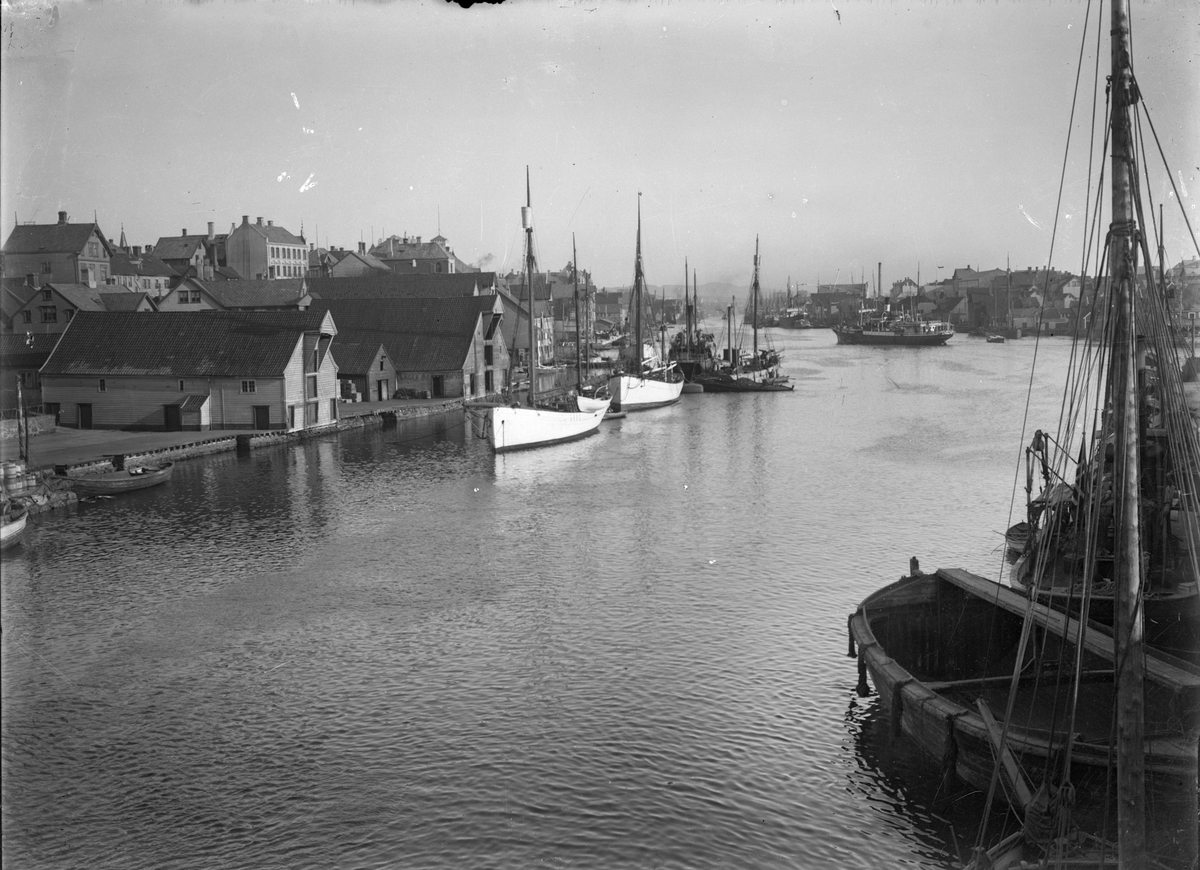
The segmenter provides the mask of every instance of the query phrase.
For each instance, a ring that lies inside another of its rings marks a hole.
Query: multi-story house
[[[140,246],[127,246],[124,242],[124,234],[122,234],[122,244],[114,251],[108,284],[124,287],[128,290],[148,293],[155,298],[159,298],[167,292],[173,282],[178,281],[179,275],[172,267],[152,253],[144,252]]]
[[[472,267],[457,257],[450,247],[447,239],[439,234],[425,243],[420,236],[392,236],[373,246],[369,253],[383,262],[392,270],[401,274],[423,273],[446,274],[477,271],[476,267]]]
[[[182,280],[159,300],[158,306],[161,311],[238,310],[305,310],[312,300],[305,288],[306,278],[297,278],[270,280],[236,280],[204,281],[190,277]]]
[[[307,275],[309,261],[307,245],[304,238],[259,217],[251,224],[248,216],[243,215],[242,223],[231,228],[225,240],[226,264],[245,279],[267,279],[298,278]]]
[[[14,312],[10,325],[11,331],[26,334],[58,334],[63,332],[79,312],[130,311],[156,311],[152,300],[143,292],[132,292],[106,285],[112,292],[104,292],[99,288],[81,284],[63,283],[48,283],[41,285],[30,297],[26,303]]]
[[[108,282],[113,247],[96,223],[70,223],[66,211],[59,211],[57,224],[26,224],[15,226],[2,251],[3,274],[7,276],[36,275],[41,282],[78,283],[88,285],[102,284]]]

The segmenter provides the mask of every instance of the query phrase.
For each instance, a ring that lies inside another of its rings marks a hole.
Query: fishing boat
[[[3,507],[2,516],[0,523],[0,551],[5,550],[20,543],[26,526],[28,513],[27,508],[23,505],[6,501]]]
[[[687,262],[685,258],[685,328],[673,337],[668,355],[669,359],[683,375],[685,380],[684,392],[703,391],[696,383],[697,377],[712,370],[715,364],[714,353],[715,348],[713,335],[704,331],[700,323],[697,284],[693,270],[693,277],[691,291],[695,298],[688,297],[688,273]]]
[[[1005,343],[1006,339],[1003,335],[995,334],[989,334],[986,338],[986,343]]]
[[[111,496],[144,489],[163,484],[170,480],[174,466],[173,462],[167,461],[155,464],[129,466],[124,469],[111,472],[59,478],[67,481],[78,497]]]
[[[673,363],[664,359],[643,343],[642,315],[645,285],[641,241],[640,195],[639,191],[637,235],[634,284],[631,296],[632,333],[630,343],[621,356],[622,371],[615,373],[608,381],[613,409],[628,412],[672,405],[679,402],[685,379]]]
[[[530,349],[530,377],[527,395],[527,405],[495,405],[486,409],[487,434],[493,450],[497,453],[545,446],[579,439],[595,434],[610,404],[607,400],[591,410],[566,410],[539,405],[537,399],[538,344],[534,324],[534,298],[532,280],[535,268],[530,187],[527,167],[527,204],[521,211],[526,240],[525,297],[527,307],[528,333]]]
[[[751,292],[751,312],[747,319],[752,323],[752,348],[747,352],[740,342],[734,343],[732,329],[734,316],[732,303],[728,311],[727,322],[727,343],[722,360],[711,369],[696,376],[694,381],[702,386],[705,392],[721,393],[736,392],[783,392],[793,390],[788,378],[780,369],[781,355],[771,346],[760,347],[758,331],[759,315],[757,310],[760,296],[758,239],[756,245]]]
[[[1200,673],[1194,648],[1200,628],[1195,587],[1200,575],[1200,448],[1179,387],[1180,349],[1170,342],[1172,314],[1160,278],[1148,267],[1140,279],[1138,262],[1151,263],[1149,240],[1164,224],[1144,226],[1140,179],[1148,170],[1132,134],[1134,110],[1146,111],[1132,73],[1128,0],[1115,0],[1111,7],[1110,143],[1111,225],[1103,245],[1096,244],[1095,288],[1077,334],[1060,428],[1051,434],[1038,431],[1026,453],[1027,541],[1007,586],[957,570],[925,575],[913,564],[907,577],[867,598],[851,618],[851,638],[858,646],[861,691],[869,673],[893,723],[949,773],[986,793],[989,811],[995,801],[1008,801],[1019,814],[1018,830],[992,832],[987,810],[977,837],[973,866],[1096,866],[1193,868],[1200,864],[1197,749],[1200,738]]]

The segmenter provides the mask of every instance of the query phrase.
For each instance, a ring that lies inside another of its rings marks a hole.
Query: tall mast
[[[532,239],[532,216],[529,174],[529,169],[527,164],[527,206],[522,209],[522,221],[526,237],[526,261],[525,265],[526,295],[528,310],[528,332],[530,348],[529,361],[529,380],[528,399],[530,406],[534,406],[536,390],[537,348],[534,323],[534,297],[532,277],[534,262]]]
[[[754,258],[754,268],[752,288],[753,320],[753,350],[755,361],[758,357],[758,308],[759,286],[759,241],[756,235],[756,250]]]
[[[634,295],[634,333],[636,374],[640,376],[642,369],[642,325],[641,321],[642,311],[642,293],[644,280],[641,247],[641,228],[640,205],[641,192],[639,190],[638,199],[637,234],[635,268]]]
[[[692,312],[689,295],[688,284],[688,273],[687,258],[685,257],[685,314],[686,348],[690,355],[692,347]]]
[[[1140,460],[1136,387],[1136,332],[1132,246],[1137,228],[1133,197],[1133,149],[1129,111],[1138,98],[1130,63],[1130,30],[1127,0],[1114,0],[1111,13],[1111,56],[1112,66],[1111,161],[1112,219],[1108,258],[1117,311],[1110,376],[1116,446],[1113,486],[1118,527],[1114,630],[1116,646],[1117,720],[1116,739],[1119,866],[1124,870],[1143,870],[1147,864],[1146,854],[1143,677],[1143,618],[1138,604],[1142,585],[1139,482]]]
[[[582,389],[582,371],[580,337],[580,321],[579,317],[580,301],[578,279],[578,267],[574,233],[572,233],[572,267],[574,287],[575,323],[576,339],[575,344],[576,358],[577,390]]]

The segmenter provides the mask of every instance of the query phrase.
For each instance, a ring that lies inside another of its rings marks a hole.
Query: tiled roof
[[[43,364],[61,336],[53,333],[16,333],[0,333],[0,367],[7,372],[20,368],[39,367]]]
[[[62,223],[40,225],[19,225],[14,228],[3,248],[5,254],[76,253],[82,252],[94,231],[107,248],[106,253],[111,256],[112,247],[95,223],[78,224]]]
[[[178,272],[154,254],[144,254],[137,258],[132,257],[124,251],[116,250],[111,258],[110,267],[111,274],[115,276],[156,277],[173,278],[178,276]]]
[[[5,318],[11,318],[36,294],[40,291],[40,287],[33,287],[27,284],[24,277],[3,278],[0,287],[0,310]]]
[[[395,236],[370,248],[369,252],[382,260],[448,260],[453,256],[443,245],[435,241],[420,242],[399,240]]]
[[[138,311],[143,302],[149,301],[148,295],[142,292],[119,291],[99,294],[106,311]],[[156,310],[154,304],[150,301],[150,311]]]
[[[72,283],[48,283],[43,285],[43,288],[49,287],[69,302],[80,311],[102,311],[106,310],[99,288],[94,288],[87,285]]]
[[[402,372],[460,371],[468,355],[481,314],[490,314],[498,303],[495,296],[466,296],[440,299],[348,299],[314,300],[313,307],[329,308],[343,338],[355,342],[383,344],[395,369]],[[334,354],[336,359],[339,352],[335,341]]]
[[[270,242],[292,245],[305,245],[304,239],[279,226],[269,225],[264,224],[263,226],[257,228],[262,231]]]
[[[160,237],[153,247],[153,256],[163,260],[187,260],[192,258],[198,250],[203,251],[208,237],[204,235],[189,235],[174,237]]]
[[[141,313],[81,311],[73,318],[41,372],[51,375],[135,375],[185,377],[281,377],[304,333],[313,331],[313,322],[319,325],[322,319],[306,312],[232,312],[226,311]]]
[[[310,278],[309,291],[315,298],[340,299],[385,299],[457,297],[474,295],[477,287],[482,292],[489,292],[495,283],[495,272],[477,272],[462,274],[397,274],[393,273],[339,278],[322,277]]]
[[[228,309],[247,308],[298,308],[305,297],[303,278],[289,278],[285,279],[255,279],[225,280],[198,282],[221,306]]]
[[[339,372],[355,375],[367,374],[372,366],[383,341],[358,340],[354,337],[339,335],[332,349],[332,353],[337,361]]]
[[[182,413],[202,411],[203,405],[209,400],[209,395],[189,395],[178,403]]]

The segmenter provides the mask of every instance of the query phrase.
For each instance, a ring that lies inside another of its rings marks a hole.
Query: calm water
[[[1020,451],[1033,340],[991,344],[961,335],[939,350],[836,347],[831,331],[771,331],[797,387],[793,394],[684,396],[680,406],[630,415],[583,442],[496,457],[461,418],[399,429],[350,432],[298,446],[181,462],[168,486],[39,517],[3,565],[3,854],[12,868],[529,867],[658,868],[953,867],[968,848],[977,795],[939,795],[920,764],[889,745],[874,698],[855,698],[856,664],[847,657],[847,617],[864,595],[905,573],[910,557],[996,576]],[[1057,387],[1036,390],[1032,426],[1054,427]],[[1039,349],[1039,370],[1065,371],[1067,340],[1049,339]]]

